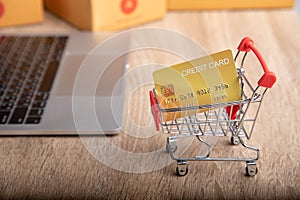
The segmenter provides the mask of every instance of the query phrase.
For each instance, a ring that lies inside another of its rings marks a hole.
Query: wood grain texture
[[[189,174],[183,178],[175,176],[176,163],[167,164],[170,160],[169,155],[164,151],[166,135],[156,132],[150,114],[148,99],[148,91],[153,85],[146,83],[137,88],[139,83],[150,77],[152,68],[142,66],[143,70],[139,71],[133,71],[139,66],[155,62],[165,65],[179,61],[176,56],[149,50],[134,52],[130,54],[131,69],[135,77],[128,80],[124,125],[124,130],[120,135],[113,137],[84,138],[74,137],[0,137],[0,199],[24,198],[49,199],[83,198],[92,199],[252,199],[300,199],[300,193],[300,130],[299,126],[300,78],[299,58],[300,46],[300,22],[293,10],[282,10],[256,11],[248,10],[246,11],[172,12],[168,13],[165,19],[148,24],[140,27],[159,27],[171,29],[184,34],[198,42],[209,53],[229,48],[234,50],[243,36],[251,36],[272,70],[276,73],[278,80],[275,86],[266,94],[253,135],[249,143],[259,147],[261,151],[261,157],[258,163],[259,173],[254,177],[249,178],[244,175],[245,163],[241,162],[194,162],[189,164]],[[76,32],[77,30],[46,12],[46,21],[42,24],[1,29],[0,33],[9,33],[22,32],[26,33],[61,32]],[[229,146],[227,138],[220,138],[214,149],[215,155],[229,155],[242,156],[248,154],[238,147]],[[129,156],[116,156],[106,165],[99,161],[106,156],[101,153],[110,151],[110,146],[105,145],[100,146],[104,141],[133,154],[141,153],[134,160]],[[256,80],[262,73],[255,58],[250,56],[245,66],[247,75],[252,79]],[[194,141],[188,146],[187,153],[199,153],[199,144]],[[125,169],[129,171],[140,170],[144,166],[150,172],[140,173],[131,173],[118,170],[118,168]],[[150,153],[154,152],[152,157],[147,157]],[[108,167],[109,163],[115,167]]]

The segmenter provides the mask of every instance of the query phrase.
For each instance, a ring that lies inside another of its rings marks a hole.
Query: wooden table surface
[[[261,51],[270,67],[277,75],[278,81],[266,94],[250,144],[260,147],[261,157],[258,163],[259,173],[254,177],[248,177],[244,175],[245,163],[237,162],[194,162],[189,164],[189,174],[184,177],[178,177],[174,174],[176,163],[170,161],[169,155],[164,150],[166,136],[156,131],[150,117],[150,109],[148,101],[148,90],[153,86],[149,84],[144,84],[130,92],[125,110],[124,131],[116,137],[85,138],[73,137],[0,137],[0,198],[43,198],[47,199],[62,198],[144,199],[217,199],[221,198],[234,199],[240,198],[279,199],[300,199],[300,193],[300,116],[300,108],[298,104],[300,100],[300,55],[300,22],[294,10],[286,10],[282,10],[179,12],[169,12],[164,19],[146,24],[139,27],[156,27],[167,28],[185,34],[203,46],[207,52],[214,52],[229,48],[235,50],[240,40],[245,36],[250,36],[255,40],[257,48]],[[0,29],[0,33],[37,33],[60,32],[77,32],[78,30],[46,12],[45,22],[41,24],[4,28]],[[153,61],[168,64],[169,59],[160,59],[160,53],[151,51],[131,53],[130,58],[132,70],[136,66]],[[240,146],[228,146],[228,138],[219,138],[214,148],[216,154],[221,155],[233,154],[239,156]],[[262,73],[256,60],[250,57],[246,67],[247,75],[254,78],[260,77]],[[119,148],[115,153],[126,152],[105,161],[108,155],[101,154],[102,150],[109,153],[108,145],[99,148],[103,141]],[[128,80],[128,85],[142,82],[149,73],[144,73],[141,69],[135,79]],[[199,152],[199,146],[194,142],[188,146],[187,152]]]

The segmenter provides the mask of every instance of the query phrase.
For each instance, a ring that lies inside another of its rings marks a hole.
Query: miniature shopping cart
[[[197,106],[185,107],[162,109],[158,102],[155,89],[150,92],[151,109],[156,125],[157,131],[161,130],[163,133],[170,134],[167,138],[167,142],[166,147],[172,159],[177,161],[176,174],[180,176],[185,176],[188,172],[187,161],[242,161],[246,162],[246,175],[253,176],[257,175],[257,161],[259,158],[259,149],[248,145],[244,142],[244,138],[249,139],[251,138],[252,133],[263,98],[267,90],[272,87],[276,80],[275,74],[269,70],[264,60],[261,55],[255,47],[252,39],[247,37],[243,39],[238,47],[238,51],[235,57],[235,62],[239,61],[240,65],[236,67],[242,91],[241,90],[242,99],[237,101],[212,104]],[[232,144],[236,145],[240,144],[253,153],[252,157],[211,157],[212,146],[203,139],[208,136],[229,136]],[[193,136],[196,137],[199,142],[207,148],[207,154],[184,158],[175,155],[177,148],[177,141],[184,138]],[[243,65],[248,52],[252,51],[256,55],[265,72],[254,87],[246,77]],[[163,121],[162,113],[170,113],[174,118],[168,121]],[[195,111],[193,115],[190,114],[191,111]],[[242,51],[244,55],[239,57]],[[181,116],[176,117],[177,114]]]

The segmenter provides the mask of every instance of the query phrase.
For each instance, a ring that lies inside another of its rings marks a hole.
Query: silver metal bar
[[[254,118],[253,123],[250,130],[249,134],[249,138],[247,139],[250,139],[252,135],[253,130],[255,125],[258,114],[261,107],[261,104],[264,96],[267,90],[267,88],[266,88],[263,93],[261,97],[261,101],[259,102],[259,106],[258,107]]]
[[[241,127],[242,127],[242,126],[244,122],[245,121],[243,121],[249,108],[250,104],[251,103],[247,104],[247,106],[244,113],[238,126],[237,132],[239,132]],[[260,86],[257,86],[253,93],[252,97],[251,98],[251,102],[252,100],[253,99],[255,94],[259,87]],[[245,132],[245,137],[246,135],[247,139],[250,139],[249,135]]]
[[[235,63],[237,59],[240,52],[239,50],[236,54],[235,59],[234,57],[234,61]]]
[[[245,52],[242,59],[241,64],[241,68],[243,68],[244,62],[247,55],[247,52]]]
[[[181,107],[175,108],[161,109],[160,111],[164,113],[167,112],[179,112],[193,110],[200,110],[198,111],[205,109],[216,108],[228,106],[234,105],[238,104],[247,103],[251,100],[249,99],[244,99],[246,100],[241,100],[237,101],[227,102],[212,104],[208,104],[197,106]]]
[[[243,73],[241,76],[242,76],[244,80],[247,84],[249,88],[250,88],[253,93],[255,89],[253,88],[250,82]]]

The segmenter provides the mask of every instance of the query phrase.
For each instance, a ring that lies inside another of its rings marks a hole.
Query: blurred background
[[[300,15],[300,0],[272,1],[268,0],[262,1],[256,0],[240,1],[236,0],[222,1],[216,0],[212,1],[204,0],[199,1],[195,0],[182,1],[178,0],[155,0],[151,1],[141,0],[116,0],[110,1],[88,0],[81,1],[79,0],[30,0],[26,1],[10,0],[0,0],[0,27],[7,27],[16,26],[34,23],[42,23],[45,19],[45,10],[52,13],[80,30],[103,31],[121,30],[127,28],[131,28],[152,21],[163,18],[170,11],[194,11],[198,10],[202,11],[213,10],[249,10],[256,9],[260,10],[265,9],[277,9],[294,8]]]

